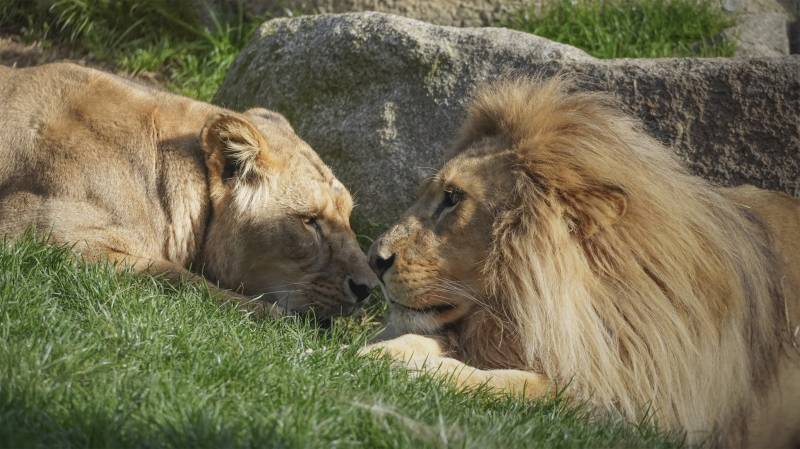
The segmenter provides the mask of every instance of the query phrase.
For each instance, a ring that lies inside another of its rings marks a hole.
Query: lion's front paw
[[[406,350],[408,349],[397,344],[393,344],[393,340],[392,340],[370,344],[360,349],[358,354],[364,356],[380,356],[385,355],[395,360],[404,362],[410,359],[413,355]]]
[[[439,357],[442,353],[442,348],[438,341],[432,338],[413,334],[407,334],[400,337],[368,345],[358,351],[360,355],[387,355],[393,359],[404,363],[414,358]]]

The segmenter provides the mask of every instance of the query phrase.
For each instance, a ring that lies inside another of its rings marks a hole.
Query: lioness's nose
[[[377,251],[372,254],[370,258],[369,263],[371,267],[378,277],[378,278],[382,280],[383,274],[393,265],[395,258],[395,253],[388,256],[381,255],[379,251]]]
[[[355,296],[358,302],[361,302],[369,296],[372,289],[367,285],[358,283],[353,281],[353,279],[348,279],[348,286],[351,291]]]

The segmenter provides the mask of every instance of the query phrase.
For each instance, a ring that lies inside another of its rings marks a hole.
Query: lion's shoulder
[[[784,193],[766,190],[748,185],[721,189],[722,194],[731,200],[741,208],[743,212],[752,216],[767,230],[773,251],[782,267],[782,272],[785,276],[782,283],[785,290],[792,293],[800,290],[800,228],[800,200]],[[800,323],[800,297],[788,294],[784,296],[790,303],[794,297],[795,304],[789,304],[790,321]]]

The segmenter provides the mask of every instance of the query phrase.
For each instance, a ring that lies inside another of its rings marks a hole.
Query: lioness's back
[[[48,137],[69,139],[72,135],[90,126],[92,134],[99,134],[108,139],[123,139],[135,134],[142,128],[130,126],[130,119],[141,119],[141,115],[159,103],[167,104],[180,98],[148,88],[113,75],[72,64],[60,63],[21,69],[3,69],[0,74],[0,121],[4,133],[0,137],[0,157],[6,163],[36,156],[33,152],[42,148],[38,143]],[[162,96],[169,96],[168,101],[160,101]],[[52,154],[38,156],[50,158]]]
[[[201,152],[185,152],[179,155],[168,154],[158,149],[159,143],[172,137],[163,135],[164,129],[178,137],[182,135],[195,137],[214,106],[155,90],[103,72],[71,64],[52,64],[24,69],[4,69],[0,74],[0,125],[5,131],[0,136],[0,234],[13,237],[32,225],[60,241],[75,241],[89,223],[106,231],[97,231],[99,239],[104,232],[111,232],[116,236],[143,242],[154,250],[157,246],[147,235],[157,235],[165,225],[157,193],[161,182],[158,170],[166,157],[179,158],[196,167],[195,176],[186,182],[201,185],[206,181],[198,176],[204,171]],[[126,224],[142,224],[134,235]]]

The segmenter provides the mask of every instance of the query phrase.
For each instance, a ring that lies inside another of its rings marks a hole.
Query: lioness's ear
[[[294,130],[288,120],[282,115],[276,112],[268,110],[264,108],[257,107],[246,110],[244,114],[257,120],[262,119],[273,123],[294,134]]]
[[[223,182],[234,177],[238,179],[247,181],[266,174],[271,162],[269,148],[264,137],[260,131],[246,119],[236,115],[221,113],[213,116],[207,121],[201,133],[201,141],[206,157],[206,164],[212,182]]]
[[[562,198],[566,207],[566,218],[573,232],[583,239],[590,238],[599,232],[617,223],[625,214],[627,207],[627,196],[623,190],[615,186],[603,185],[563,193]]]

